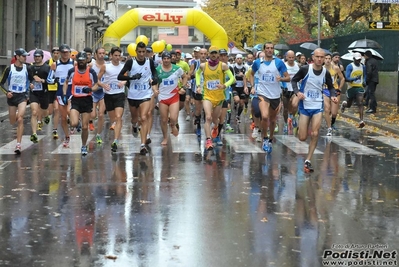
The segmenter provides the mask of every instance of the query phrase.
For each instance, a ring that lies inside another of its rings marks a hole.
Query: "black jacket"
[[[377,60],[375,58],[371,57],[366,60],[366,81],[367,85],[369,82],[374,82],[378,84],[379,83],[378,64]]]

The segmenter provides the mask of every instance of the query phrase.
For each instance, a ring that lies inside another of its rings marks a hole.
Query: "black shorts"
[[[55,100],[56,102],[56,97],[57,99],[56,95],[57,91],[48,91],[47,93],[49,104],[52,104]]]
[[[271,108],[274,110],[275,110],[279,107],[281,100],[281,98],[274,99],[270,99],[264,96],[260,95],[258,95],[259,101],[264,101],[269,103]]]
[[[184,94],[179,94],[179,101],[181,102],[185,102],[186,97],[186,93]]]
[[[49,104],[49,99],[47,93],[43,92],[31,92],[29,98],[30,103],[37,103],[39,104],[41,109],[45,110],[48,108]]]
[[[144,102],[150,101],[152,99],[150,98],[147,98],[139,100],[133,99],[128,99],[129,106],[137,108],[139,108],[140,104]]]
[[[254,97],[252,100],[251,105],[253,112],[254,117],[259,118],[261,117],[261,115],[259,107],[259,103],[260,99],[258,97]]]
[[[13,93],[13,97],[11,98],[7,98],[7,103],[9,106],[13,106],[18,107],[19,104],[23,102],[28,100],[28,96],[27,93]]]
[[[228,103],[225,99],[222,104],[222,108],[228,108]]]
[[[193,95],[192,96],[194,100],[201,101],[203,100],[203,95],[201,94],[195,93],[193,90]]]
[[[294,92],[293,91],[283,90],[283,96],[288,99],[292,99],[291,98],[294,94]]]
[[[116,109],[114,108],[124,108],[126,96],[125,97],[125,93],[119,93],[117,94],[105,94],[104,98],[105,108],[106,106],[106,111],[112,111]]]
[[[90,96],[80,97],[72,97],[71,102],[71,109],[75,109],[76,110],[80,113],[90,113],[92,112],[93,104],[93,99],[91,95]]]
[[[248,98],[248,96],[249,95],[245,94],[244,89],[243,87],[234,87],[232,93],[233,91],[233,97],[237,96],[241,99],[245,99],[244,100]]]

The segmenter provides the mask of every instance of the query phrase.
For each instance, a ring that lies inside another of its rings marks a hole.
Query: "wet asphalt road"
[[[39,143],[27,149],[18,157],[6,154],[0,155],[0,266],[233,266],[322,266],[322,253],[334,244],[386,244],[389,250],[396,250],[399,246],[398,202],[399,194],[398,148],[381,142],[382,136],[360,130],[338,121],[339,136],[382,154],[375,156],[350,151],[338,142],[329,142],[320,136],[318,148],[322,153],[314,156],[312,162],[316,171],[309,175],[303,172],[304,155],[296,153],[277,140],[270,155],[255,152],[235,153],[234,144],[225,141],[225,145],[209,153],[175,153],[171,145],[162,149],[158,115],[156,114],[152,136],[151,153],[145,157],[138,154],[139,148],[126,143],[118,154],[110,155],[110,143],[113,135],[108,129],[104,131],[105,143],[100,147],[91,141],[89,155],[83,159],[79,154],[53,153],[62,142],[51,140],[51,127],[47,126],[40,135],[46,135]],[[5,122],[0,124],[1,147],[13,140],[15,131]],[[181,134],[192,134],[192,127],[180,113]],[[124,137],[131,136],[129,114],[125,111]],[[240,133],[250,136],[248,127],[242,123]],[[249,137],[245,142],[259,146]],[[193,138],[187,142],[194,145],[199,143]],[[27,126],[24,134],[29,135],[31,131]],[[116,256],[115,260],[106,256]]]

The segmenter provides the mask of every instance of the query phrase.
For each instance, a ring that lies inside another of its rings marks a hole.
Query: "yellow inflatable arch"
[[[108,52],[112,46],[120,46],[120,39],[137,26],[160,26],[164,27],[181,26],[194,26],[203,33],[210,39],[212,45],[222,48],[227,49],[228,38],[224,29],[206,13],[197,9],[164,9],[136,8],[127,12],[108,27],[103,38],[103,45]]]

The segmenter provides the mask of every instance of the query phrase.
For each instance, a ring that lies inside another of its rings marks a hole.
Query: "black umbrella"
[[[280,50],[288,50],[291,48],[286,44],[276,44],[274,47],[275,49]]]
[[[361,48],[371,48],[375,49],[382,48],[382,46],[374,40],[368,39],[364,38],[366,39],[363,39],[357,40],[353,42],[349,45],[348,49]]]
[[[303,43],[299,46],[302,48],[309,50],[314,50],[318,48],[319,48],[316,44],[308,42],[304,42],[306,43]]]

